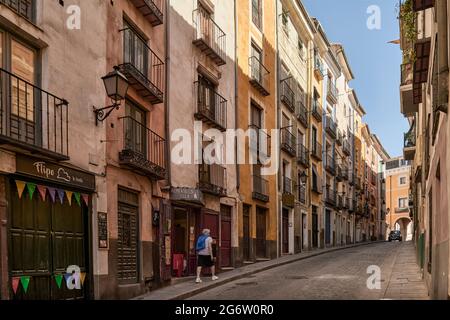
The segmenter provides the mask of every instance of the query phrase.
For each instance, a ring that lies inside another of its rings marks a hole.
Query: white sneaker
[[[217,276],[213,276],[212,279],[212,281],[215,281],[219,279]]]
[[[196,281],[197,285],[199,283],[202,283],[202,280],[199,278],[197,278]]]

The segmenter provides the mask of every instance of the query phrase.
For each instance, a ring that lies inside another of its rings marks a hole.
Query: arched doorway
[[[412,223],[411,219],[406,217],[402,217],[402,218],[397,219],[394,225],[394,230],[400,230],[402,237],[403,241],[410,241],[412,240],[413,232]]]

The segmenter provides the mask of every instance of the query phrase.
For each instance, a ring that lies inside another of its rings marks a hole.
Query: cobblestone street
[[[419,269],[415,261],[413,242],[393,243],[380,243],[328,253],[265,271],[215,288],[195,296],[190,299],[229,299],[233,300],[244,299],[372,299],[428,299],[426,288],[420,276]],[[366,285],[368,277],[367,268],[372,265],[381,267],[381,289],[369,290]]]

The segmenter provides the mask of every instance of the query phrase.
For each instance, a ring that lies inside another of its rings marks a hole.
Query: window
[[[304,59],[304,46],[303,42],[299,37],[298,42],[298,48],[299,54],[302,59]]]
[[[125,148],[127,149],[146,156],[147,144],[146,114],[146,113],[131,101],[127,100],[125,109],[127,121],[125,123]]]
[[[251,72],[251,77],[261,83],[262,83],[262,66],[261,68],[262,60],[262,51],[256,44],[252,42],[251,47],[251,57],[256,59],[258,61],[252,61]]]
[[[125,64],[130,64],[136,68],[145,78],[148,74],[148,54],[147,41],[140,36],[125,20],[124,22],[124,61]]]
[[[406,177],[400,177],[399,182],[400,185],[406,185],[407,181],[406,183]]]
[[[289,19],[288,12],[284,9],[286,8],[282,8],[282,26],[285,33],[288,38],[289,36],[289,32],[288,25]]]
[[[319,178],[318,176],[316,167],[313,164],[312,169],[312,190],[318,192],[319,190]]]
[[[252,21],[257,28],[261,30],[262,26],[262,1],[264,0],[251,0],[252,2]]]
[[[261,129],[262,127],[262,111],[260,107],[255,103],[252,100],[251,105],[251,117],[250,122],[251,120],[251,125]]]
[[[408,198],[399,198],[398,202],[399,206],[399,208],[407,208],[408,204]]]

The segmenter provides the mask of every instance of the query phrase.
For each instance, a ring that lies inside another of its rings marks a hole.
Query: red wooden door
[[[227,206],[221,206],[221,228],[220,251],[220,267],[231,267],[231,207]]]
[[[219,216],[216,212],[208,211],[203,211],[201,215],[201,225],[200,232],[204,229],[209,229],[211,233],[210,232],[210,236],[215,240],[218,241],[219,237]],[[207,275],[211,274],[211,272],[210,268],[204,268],[204,270],[202,270],[203,274]],[[217,258],[216,260],[216,268],[218,267]],[[217,248],[217,243],[216,246]]]

